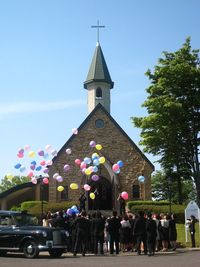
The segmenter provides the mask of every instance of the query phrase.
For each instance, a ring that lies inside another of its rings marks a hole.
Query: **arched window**
[[[135,199],[139,199],[140,197],[140,190],[139,185],[133,185],[132,188],[132,198]]]
[[[102,90],[99,86],[96,90],[96,98],[102,98]]]

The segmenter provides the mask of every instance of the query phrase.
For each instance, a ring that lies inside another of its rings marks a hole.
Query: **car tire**
[[[29,240],[31,241],[26,241],[23,246],[23,252],[25,257],[28,258],[34,258],[38,257],[39,253],[39,251],[37,245],[35,241]]]
[[[60,257],[63,253],[64,251],[61,249],[53,249],[49,250],[49,252],[50,256],[56,258]]]

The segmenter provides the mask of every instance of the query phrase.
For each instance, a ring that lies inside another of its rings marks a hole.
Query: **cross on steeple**
[[[105,26],[101,25],[99,25],[99,20],[97,20],[97,25],[92,25],[91,28],[97,28],[97,41],[99,44],[99,29],[101,28],[105,28]]]

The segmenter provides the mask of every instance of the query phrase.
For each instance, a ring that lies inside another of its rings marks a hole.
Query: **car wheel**
[[[57,258],[61,256],[62,255],[64,251],[60,249],[53,249],[49,251],[50,256],[53,257]]]
[[[31,239],[30,241],[26,241],[24,245],[23,246],[23,252],[26,258],[36,258],[39,254],[39,252],[36,242],[32,241]]]

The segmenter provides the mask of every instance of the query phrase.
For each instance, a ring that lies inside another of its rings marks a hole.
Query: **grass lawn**
[[[183,224],[176,224],[177,230],[177,242],[180,242],[182,246],[187,247],[191,247],[191,243],[190,234],[188,230],[188,241],[190,242],[186,242],[185,229],[185,225]],[[200,240],[199,227],[199,223],[196,223],[195,226],[196,233],[195,234],[196,247],[200,247]]]

